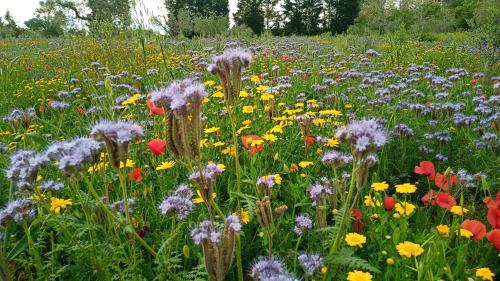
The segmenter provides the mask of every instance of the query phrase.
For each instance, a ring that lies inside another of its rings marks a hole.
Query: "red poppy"
[[[354,225],[354,231],[356,232],[360,232],[364,227],[364,225],[362,221],[362,213],[360,209],[354,208],[353,210],[352,208],[351,216],[357,219],[355,220]]]
[[[425,106],[428,107],[432,106],[431,105],[431,102],[427,101],[426,103],[425,101]]]
[[[165,154],[164,153],[165,147],[167,142],[161,139],[154,139],[147,143],[147,147],[149,148],[153,155]]]
[[[462,222],[461,227],[461,228],[466,229],[473,233],[473,234],[472,238],[476,240],[480,240],[486,236],[486,228],[484,224],[479,221],[475,220],[466,220]]]
[[[304,141],[304,144],[308,147],[314,144],[315,141],[315,137],[311,136],[307,136]]]
[[[429,180],[434,180],[436,173],[435,174],[434,164],[430,161],[421,161],[419,165],[420,166],[415,166],[414,171],[417,174],[428,176]]]
[[[391,211],[395,206],[396,202],[394,198],[390,196],[386,196],[384,199],[384,207],[387,211]]]
[[[450,193],[446,192],[438,192],[436,198],[435,202],[439,207],[448,209],[457,204],[456,200],[455,199]]]
[[[489,232],[488,232],[486,236],[487,240],[491,242],[494,247],[498,250],[500,250],[500,229],[494,229]]]
[[[475,78],[470,81],[472,84],[477,84],[478,80],[479,79],[475,79]]]
[[[257,140],[261,142],[262,138],[256,135],[248,135],[246,136],[242,136],[241,138],[243,145],[250,153],[252,155],[258,152],[262,152],[263,146],[264,145],[260,144],[252,145],[252,142]]]
[[[488,211],[488,215],[487,213],[488,221],[492,226],[492,227],[496,229],[500,229],[500,191],[496,193],[496,198],[497,199],[493,200],[489,197],[487,197],[482,201],[487,205]]]
[[[447,191],[451,186],[455,185],[458,181],[458,177],[456,175],[452,175],[450,178],[451,182],[450,184],[448,177],[440,173],[436,173],[435,178],[435,185],[441,189]]]
[[[85,113],[85,109],[81,108],[83,107],[78,107],[77,110],[81,115],[84,115]]]
[[[427,206],[432,205],[436,205],[436,201],[438,193],[433,190],[429,190],[429,192],[424,195],[421,199],[421,202],[425,205]]]
[[[128,175],[129,179],[130,180],[136,182],[140,182],[143,178],[142,170],[139,168],[135,168],[131,170]]]
[[[281,58],[282,60],[286,60],[290,58],[289,57],[288,55],[282,55]]]
[[[153,115],[164,115],[165,113],[165,109],[161,107],[156,107],[152,101],[150,100],[152,99],[147,99],[146,101],[147,105],[150,110],[150,114]]]
[[[38,110],[39,112],[43,112],[47,110],[47,107],[46,106],[40,105]]]

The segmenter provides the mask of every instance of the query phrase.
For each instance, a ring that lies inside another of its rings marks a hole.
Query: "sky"
[[[9,10],[14,19],[19,25],[24,26],[23,22],[33,17],[33,13],[38,6],[39,0],[0,0],[0,14],[2,18],[6,11]],[[165,9],[163,4],[165,0],[136,0],[137,3],[142,2],[142,5],[138,5],[138,9],[144,14],[155,15],[160,15],[165,14]],[[234,13],[236,9],[237,0],[229,0],[230,14]],[[149,11],[146,14],[144,7]]]

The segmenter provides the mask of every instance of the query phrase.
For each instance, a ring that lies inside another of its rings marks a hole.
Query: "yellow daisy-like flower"
[[[302,161],[297,165],[300,166],[301,168],[305,168],[308,167],[312,165],[314,165],[314,163],[310,161]]]
[[[333,138],[329,138],[327,141],[327,144],[326,142],[325,146],[332,147],[337,147],[339,145],[339,141]]]
[[[356,270],[353,271],[348,273],[347,280],[348,281],[372,281],[373,276],[369,272],[365,272]]]
[[[239,215],[240,219],[244,224],[248,224],[250,221],[250,217],[249,212],[243,209],[240,209],[240,211]]]
[[[192,202],[196,204],[203,203],[205,201],[201,194],[199,190],[196,191],[198,196],[197,198],[194,198],[193,197]],[[216,192],[212,193],[212,200],[216,198],[216,193],[214,193]]]
[[[243,90],[239,92],[239,97],[244,98],[248,97],[249,95],[247,91]]]
[[[268,89],[268,86],[263,85],[259,85],[256,89],[257,91],[262,92]]]
[[[215,81],[211,80],[207,80],[209,81],[205,81],[204,83],[207,87],[211,87],[215,85],[216,84]]]
[[[418,244],[407,241],[400,243],[395,247],[400,255],[403,256],[410,258],[410,257],[414,256],[416,257],[420,255],[424,252],[424,249]]]
[[[469,212],[469,210],[465,208],[458,205],[454,205],[456,206],[453,206],[449,209],[451,213],[456,214],[454,215],[462,216],[467,213]]]
[[[483,280],[491,281],[495,280],[492,278],[496,275],[487,267],[482,267],[484,268],[478,268],[476,271],[476,272],[475,276],[480,278]]]
[[[212,96],[218,98],[222,98],[224,97],[224,93],[220,91],[215,92]]]
[[[121,162],[120,163],[120,168],[129,168],[134,167],[135,163],[133,160],[127,159],[125,163]]]
[[[225,145],[225,142],[219,141],[212,144],[213,147],[217,147]]]
[[[399,202],[401,203],[396,203],[395,208],[396,212],[403,216],[410,216],[415,211],[416,207],[416,206],[408,202]]]
[[[474,234],[470,231],[467,229],[462,228],[460,229],[455,231],[455,234],[459,235],[466,238],[471,238]]]
[[[199,146],[201,147],[199,148],[208,147],[208,139],[201,139],[200,142]]]
[[[220,128],[218,127],[212,127],[210,128],[206,128],[204,129],[204,133],[207,134],[214,133],[220,131]]]
[[[384,181],[382,182],[378,182],[372,183],[371,187],[376,191],[384,191],[388,189],[389,185]]]
[[[261,95],[260,100],[265,101],[269,101],[274,99],[274,95],[266,93],[265,93]]]
[[[356,247],[356,246],[361,248],[366,242],[366,236],[356,233],[347,233],[345,237],[345,242],[350,246]]]
[[[167,170],[173,168],[175,166],[175,162],[173,161],[165,161],[167,162],[162,162],[162,164],[161,164],[157,167],[156,168],[157,172],[159,170]]]
[[[254,107],[250,105],[248,106],[243,106],[242,111],[247,114],[255,112],[254,111]]]
[[[240,128],[237,130],[237,134],[240,134],[244,131],[250,128],[251,127],[247,125],[245,126],[244,126]]]
[[[251,75],[250,78],[251,82],[255,83],[260,82],[260,77],[257,75]]]
[[[278,138],[273,134],[265,134],[261,136],[264,140],[271,142],[275,142]]]
[[[436,229],[440,235],[445,236],[449,236],[450,229],[448,225],[445,225],[441,224],[437,226],[436,225]]]
[[[52,197],[51,200],[51,204],[50,211],[56,214],[59,214],[61,210],[62,209],[66,208],[68,206],[72,205],[72,199],[62,199],[54,197]]]
[[[268,133],[283,133],[283,126],[279,125],[277,125],[275,126],[268,131]]]
[[[319,114],[322,115],[326,115],[339,116],[343,114],[340,111],[332,109],[327,109],[329,110],[323,110],[319,111]]]
[[[247,120],[242,121],[242,125],[247,126],[251,125],[252,121],[247,119]]]
[[[380,218],[380,215],[376,213],[372,214],[370,217],[372,220],[376,220]]]
[[[380,207],[382,204],[379,200],[375,199],[369,195],[365,195],[367,196],[364,196],[364,205],[368,207]]]
[[[236,148],[233,146],[230,146],[226,147],[223,151],[222,149],[222,154],[227,155],[233,156],[233,158],[236,154]]]
[[[121,105],[135,105],[138,100],[141,96],[141,94],[136,94],[134,95],[121,103]]]
[[[415,192],[417,188],[416,187],[415,185],[409,183],[405,183],[403,184],[395,185],[396,189],[396,192],[399,193],[410,194]]]
[[[99,171],[105,170],[108,166],[108,162],[99,162],[99,163],[89,166],[88,170],[86,170],[90,173],[93,173]]]

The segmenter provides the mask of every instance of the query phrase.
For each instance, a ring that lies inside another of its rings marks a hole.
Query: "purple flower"
[[[59,191],[63,189],[64,187],[64,183],[58,181],[48,180],[41,183],[40,188],[44,191]]]
[[[20,223],[26,219],[33,218],[35,215],[35,210],[32,206],[32,200],[25,198],[19,199],[13,201],[9,201],[6,206],[2,209],[0,209],[0,226],[4,226],[9,221],[13,221],[16,223]]]
[[[276,181],[278,175],[270,174],[272,175],[268,175],[260,177],[257,179],[256,184],[259,185],[269,188],[272,188],[276,183],[277,185],[277,179]]]
[[[298,215],[295,220],[296,226],[295,224],[294,230],[297,235],[300,236],[307,230],[311,229],[313,225],[313,223],[311,219],[308,215],[304,214],[300,214],[302,215]]]
[[[182,80],[175,80],[167,87],[152,92],[151,99],[156,106],[164,107],[168,111],[174,111],[183,115],[188,115],[191,108],[196,108],[200,106],[202,101],[207,95],[204,85],[189,79]]]
[[[125,214],[125,205],[123,200],[122,200],[112,203],[111,206],[112,208],[122,213],[123,214]],[[133,204],[134,206],[136,202],[135,198],[129,198],[127,199],[128,211],[129,213],[133,213]]]
[[[217,231],[210,221],[207,220],[202,222],[196,227],[191,230],[191,237],[195,244],[198,245],[204,241],[208,241],[213,244],[217,244],[221,241],[220,240],[221,233]]]
[[[34,181],[39,169],[48,164],[49,160],[45,155],[38,153],[34,151],[26,150],[19,150],[10,156],[10,165],[6,171],[6,177],[11,180],[19,182],[30,183]]]
[[[214,181],[216,176],[219,174],[221,174],[224,170],[219,164],[215,163],[208,163],[202,170],[203,176],[203,180],[208,181]],[[194,172],[193,171],[189,177],[190,180],[201,180],[201,176],[200,171],[197,167]]]
[[[234,232],[238,232],[240,231],[242,226],[238,217],[239,216],[233,215],[229,215],[225,220],[225,224],[228,229]]]
[[[272,278],[285,274],[285,267],[282,261],[273,257],[268,258],[268,257],[258,259],[251,267],[250,276],[258,280],[262,280],[266,278],[269,280],[275,280]]]
[[[316,271],[323,265],[323,258],[321,257],[317,254],[308,254],[304,253],[298,256],[298,258],[299,262],[304,270],[309,276],[313,276]]]
[[[321,161],[325,164],[329,164],[334,166],[335,167],[339,167],[347,164],[351,162],[353,157],[349,154],[341,152],[335,151],[328,151],[323,154]]]
[[[317,182],[316,183],[310,186],[309,189],[309,196],[313,201],[312,206],[316,206],[319,202],[320,201],[327,196],[331,195],[333,192],[331,187],[325,184],[321,184]]]
[[[138,125],[132,122],[124,121],[119,121],[115,122],[106,120],[102,120],[96,124],[91,128],[91,135],[100,139],[104,138],[115,143],[128,143],[136,138],[142,137],[144,134],[143,129]]]
[[[101,152],[103,147],[101,143],[91,138],[77,138],[70,141],[52,143],[46,150],[44,156],[53,161],[57,160],[59,169],[64,171],[69,172],[75,169],[81,169],[85,163],[91,162]]]
[[[336,131],[335,137],[341,141],[351,143],[351,146],[354,148],[353,153],[362,153],[372,148],[377,149],[381,148],[387,141],[386,131],[376,120],[372,119],[363,119],[358,121],[354,121],[350,124],[345,127],[346,128],[341,128]]]
[[[193,193],[187,184],[181,184],[176,190],[174,195],[166,197],[159,206],[160,211],[161,210],[162,215],[177,214],[177,220],[182,220],[186,218],[191,212],[193,208],[193,204],[192,199]]]

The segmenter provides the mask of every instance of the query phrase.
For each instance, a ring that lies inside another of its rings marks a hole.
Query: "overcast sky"
[[[18,24],[23,25],[24,21],[25,21],[33,17],[33,13],[37,7],[40,0],[0,0],[0,15],[3,16],[8,9]],[[145,11],[142,7],[146,7],[149,13],[147,14],[160,15],[165,13],[165,9],[163,4],[165,0],[136,0],[137,4],[138,3],[142,2],[142,5],[138,5],[138,9]],[[229,0],[230,5],[230,14],[234,13],[236,9],[236,0]]]

